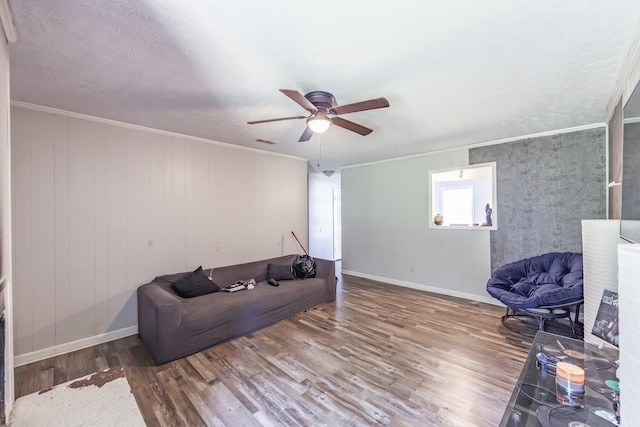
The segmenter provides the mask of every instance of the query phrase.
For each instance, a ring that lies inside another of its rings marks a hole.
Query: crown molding
[[[6,38],[9,43],[13,43],[18,40],[18,36],[14,21],[12,12],[7,0],[0,0],[0,19]]]
[[[341,169],[346,169],[379,164],[409,159],[422,157],[455,151],[480,147],[485,146],[516,142],[527,139],[575,132],[600,128],[607,128],[606,123],[594,123],[591,124],[561,129],[530,134],[477,143],[456,147],[449,148],[395,158],[376,161],[342,167]]]
[[[193,141],[217,145],[235,149],[270,155],[307,162],[309,159],[280,153],[262,150],[255,148],[242,146],[204,138],[162,130],[104,118],[84,114],[25,102],[12,100],[11,106],[25,109],[70,117],[110,125],[136,130],[185,139]]]

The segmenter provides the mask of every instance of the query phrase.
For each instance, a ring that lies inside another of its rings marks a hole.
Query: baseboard
[[[15,356],[14,359],[14,366],[16,367],[43,360],[48,358],[75,351],[129,336],[134,335],[138,333],[138,325],[133,326],[82,339],[27,353]]]
[[[483,296],[447,289],[405,281],[383,277],[371,275],[363,273],[346,270],[342,270],[341,273],[344,274],[372,280],[385,283],[414,289],[432,293],[461,298],[478,302],[505,307],[500,301],[488,296]]]

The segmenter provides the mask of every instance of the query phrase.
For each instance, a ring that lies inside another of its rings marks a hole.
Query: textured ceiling
[[[10,0],[20,41],[11,45],[11,99],[189,135],[307,158],[319,170],[602,122],[627,58],[640,32],[640,3],[636,0],[597,1],[593,0],[483,1],[400,0],[388,2],[326,0],[312,3],[307,1],[113,0]],[[334,94],[340,105],[385,96],[391,108],[349,114],[343,117],[375,130],[364,137],[335,126],[306,144],[297,142],[306,124],[301,120],[249,125],[245,121],[306,114],[304,110],[277,90],[284,87],[304,93],[320,89]],[[256,139],[274,141],[274,145],[259,143]]]

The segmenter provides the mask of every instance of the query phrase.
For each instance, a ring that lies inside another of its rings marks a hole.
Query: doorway
[[[341,188],[334,188],[333,191],[333,260],[341,260],[341,250],[342,246],[341,229]]]
[[[341,185],[340,174],[336,173],[328,177],[320,173],[309,173],[308,182],[309,253],[314,257],[333,260],[341,259],[342,245],[341,218]]]

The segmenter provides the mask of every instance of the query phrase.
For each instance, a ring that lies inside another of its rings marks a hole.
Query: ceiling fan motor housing
[[[324,110],[327,112],[332,108],[336,106],[337,104],[335,97],[330,93],[322,91],[314,91],[307,93],[304,97],[320,110]]]

